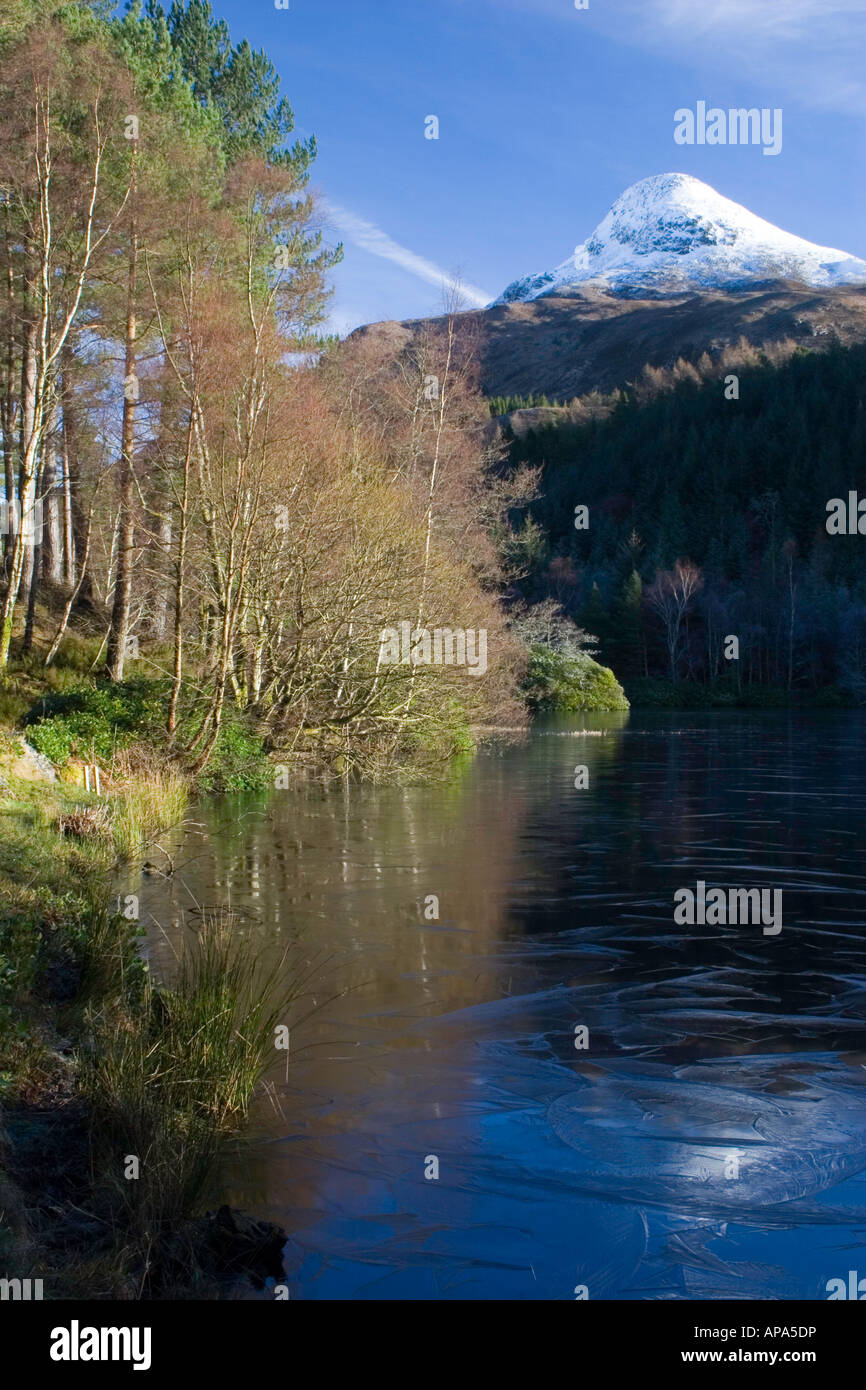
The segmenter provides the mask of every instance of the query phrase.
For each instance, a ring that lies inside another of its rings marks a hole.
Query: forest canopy
[[[542,470],[537,499],[532,503],[522,537],[531,571],[522,588],[533,601],[552,597],[600,640],[602,657],[633,690],[648,696],[647,676],[687,687],[727,680],[733,693],[773,688],[796,695],[837,687],[848,701],[866,696],[866,586],[860,537],[829,533],[827,502],[866,488],[866,347],[779,351],[775,362],[744,344],[738,363],[645,373],[642,383],[608,401],[589,420],[551,422],[510,441],[512,462]],[[726,637],[738,637],[739,656],[725,657]],[[586,525],[576,525],[575,508],[587,508]],[[724,385],[735,371],[737,397]]]
[[[471,726],[516,718],[523,649],[508,627],[502,597],[512,569],[511,519],[533,490],[530,470],[503,477],[476,379],[472,344],[453,312],[398,358],[321,336],[332,270],[342,249],[328,243],[309,183],[317,142],[293,137],[294,117],[268,56],[233,38],[205,1],[133,4],[118,18],[106,6],[7,0],[0,12],[0,186],[3,190],[0,427],[6,500],[0,658],[54,662],[84,624],[97,645],[91,672],[115,683],[150,678],[163,683],[165,737],[194,774],[204,770],[221,739],[228,710],[241,711],[275,748],[318,751],[339,760],[440,760],[469,743]],[[454,664],[382,663],[379,633],[403,621],[418,629],[485,630],[490,657],[483,682]]]

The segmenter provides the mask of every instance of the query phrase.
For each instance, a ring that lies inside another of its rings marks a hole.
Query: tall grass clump
[[[94,1024],[92,1046],[82,1060],[82,1080],[92,1124],[91,1153],[95,1176],[106,1186],[117,1241],[128,1243],[151,1291],[176,1275],[177,1233],[183,1222],[198,1213],[210,1191],[223,1143],[245,1120],[254,1092],[275,1058],[275,1028],[287,1022],[308,981],[296,971],[287,951],[275,965],[267,966],[239,932],[229,912],[205,916],[198,932],[182,951],[170,986],[156,986],[146,977],[127,1008],[113,1011]],[[138,1159],[138,1177],[130,1180],[125,1171],[132,1157]]]
[[[140,759],[122,787],[122,793],[112,799],[109,817],[110,836],[118,858],[127,859],[139,852],[156,831],[176,825],[183,817],[188,798],[188,784],[179,769],[167,763],[157,763],[150,767],[142,767]],[[118,775],[122,775],[125,759],[122,754],[116,761],[115,767]]]

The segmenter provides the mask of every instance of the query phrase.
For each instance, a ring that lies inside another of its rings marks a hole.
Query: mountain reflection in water
[[[194,925],[195,908],[230,904],[251,948],[277,956],[294,934],[331,957],[312,1018],[293,1028],[289,1068],[282,1053],[255,1116],[252,1139],[226,1163],[227,1201],[284,1224],[292,1299],[573,1299],[583,1285],[590,1299],[825,1299],[828,1280],[866,1269],[866,957],[862,850],[866,716],[858,711],[595,715],[540,724],[521,742],[486,749],[443,785],[388,789],[342,785],[204,802],[167,847],[182,866],[173,878],[139,885],[153,956],[170,963],[169,942]],[[760,926],[677,927],[672,895],[699,881],[784,890],[784,925],[778,936],[763,936]],[[424,920],[428,895],[439,898],[439,920]],[[574,789],[578,764],[589,768],[589,788]],[[575,1028],[589,1029],[588,1049],[575,1048]]]

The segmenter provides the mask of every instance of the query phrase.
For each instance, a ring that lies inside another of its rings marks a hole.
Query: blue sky
[[[693,174],[773,223],[810,240],[866,257],[866,83],[866,0],[589,0],[589,9],[577,11],[572,0],[290,0],[290,9],[278,11],[271,0],[213,0],[214,11],[228,20],[235,43],[241,36],[267,51],[280,73],[301,134],[316,133],[321,148],[312,179],[326,206],[326,234],[346,244],[345,262],[335,271],[331,326],[342,333],[363,322],[436,313],[443,307],[441,275],[458,274],[476,298],[496,295],[515,277],[558,264],[592,231],[617,196],[637,179],[672,170]],[[763,156],[760,146],[678,146],[673,139],[675,109],[710,105],[783,108],[783,149],[777,157]],[[429,114],[439,117],[439,140],[424,139],[424,121]]]

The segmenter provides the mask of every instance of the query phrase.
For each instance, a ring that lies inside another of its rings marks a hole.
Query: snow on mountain
[[[775,227],[696,178],[680,173],[667,173],[638,181],[621,195],[587,241],[575,248],[574,254],[554,269],[514,281],[494,303],[518,302],[594,288],[626,295],[641,290],[656,294],[671,294],[694,289],[734,289],[768,281],[791,280],[818,287],[866,283],[866,262],[840,250],[819,246]]]

